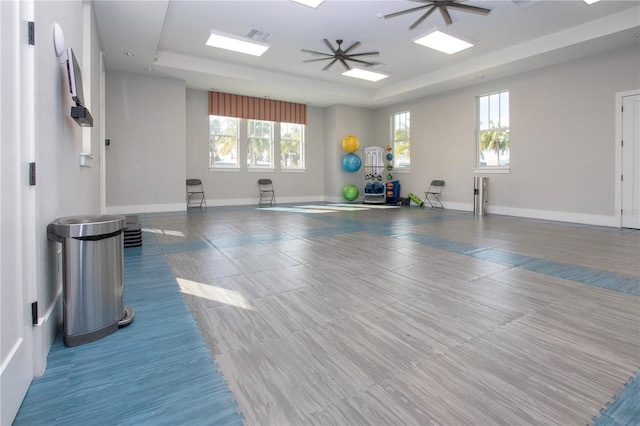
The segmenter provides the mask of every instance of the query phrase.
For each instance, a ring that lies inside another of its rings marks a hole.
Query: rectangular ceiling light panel
[[[308,6],[313,8],[317,8],[324,0],[292,0],[292,1]]]
[[[353,68],[345,72],[341,75],[357,78],[376,82],[389,76],[384,74],[383,74],[365,70],[357,68]]]
[[[212,30],[208,39],[205,44],[209,46],[257,56],[261,56],[270,46],[269,44],[252,41],[248,39],[215,31]]]
[[[453,36],[440,31],[436,29],[413,40],[416,43],[430,48],[449,54],[453,54],[473,46],[473,44]]]

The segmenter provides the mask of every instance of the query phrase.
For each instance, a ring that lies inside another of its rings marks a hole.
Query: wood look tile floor
[[[206,210],[192,209],[187,214],[145,215],[144,226],[154,230],[159,245],[248,425],[463,425],[523,424],[589,425],[640,369],[640,231],[489,215],[475,219],[470,213],[412,207],[312,213],[212,207]]]

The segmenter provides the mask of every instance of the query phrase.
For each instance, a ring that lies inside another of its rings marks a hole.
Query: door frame
[[[622,183],[620,177],[622,174],[622,149],[621,142],[623,133],[622,112],[623,98],[629,96],[640,95],[640,89],[625,91],[615,93],[615,162],[614,185],[614,192],[615,196],[614,207],[614,212],[607,212],[619,219],[616,221],[617,227],[622,228],[623,217],[621,213],[622,205]]]
[[[12,232],[3,236],[3,243],[0,252],[3,295],[10,296],[10,300],[3,300],[3,307],[8,308],[10,302],[14,302],[15,315],[5,331],[12,330],[8,337],[3,334],[1,343],[10,345],[11,349],[4,348],[0,360],[0,423],[5,424],[13,421],[34,375],[34,335],[32,321],[31,302],[35,300],[36,288],[36,193],[28,178],[28,164],[35,161],[35,46],[29,44],[27,34],[27,22],[34,21],[34,0],[23,0],[14,2],[3,2],[0,17],[3,28],[3,40],[0,67],[3,89],[7,89],[3,96],[12,101],[11,108],[0,110],[4,138],[0,135],[3,154],[0,164],[2,184],[0,190],[4,190],[1,197],[3,205],[0,211],[1,223],[12,228]]]

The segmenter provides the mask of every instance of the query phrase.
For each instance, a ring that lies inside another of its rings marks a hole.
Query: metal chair
[[[440,196],[445,183],[443,180],[432,180],[428,189],[425,193],[425,201],[433,208],[444,208],[443,204],[441,203]]]
[[[203,187],[202,181],[199,179],[186,179],[186,190],[187,208],[196,207],[207,207],[206,203],[206,199]]]
[[[269,205],[276,205],[275,192],[273,186],[272,180],[263,178],[258,180],[259,192],[260,193],[259,206],[268,204]]]

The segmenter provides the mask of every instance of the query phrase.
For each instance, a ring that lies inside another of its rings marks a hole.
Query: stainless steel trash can
[[[132,309],[124,307],[123,231],[125,227],[125,217],[117,215],[102,215],[100,216],[81,216],[60,218],[49,224],[47,228],[48,239],[62,243],[63,277],[63,313],[64,343],[68,346],[75,346],[91,342],[114,333],[120,325],[128,324],[134,315]]]
[[[483,216],[486,214],[486,210],[488,198],[488,187],[489,177],[474,177],[474,216]]]

